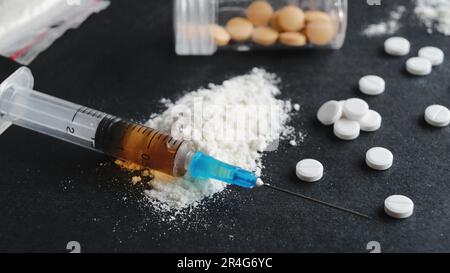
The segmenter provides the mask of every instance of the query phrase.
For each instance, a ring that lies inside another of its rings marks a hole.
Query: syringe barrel
[[[102,119],[97,129],[95,137],[95,147],[100,150],[115,157],[140,164],[170,175],[181,176],[185,174],[188,169],[189,161],[194,151],[194,145],[189,141],[175,139],[169,135],[148,127],[112,116],[108,115]]]
[[[187,165],[194,151],[194,146],[190,141],[178,140],[156,130],[98,111],[32,90],[33,78],[28,68],[22,68],[0,85],[0,128],[7,128],[10,124],[14,124],[26,128],[54,137],[125,160],[137,163],[165,173],[170,175],[181,176],[188,170]]]
[[[91,149],[95,149],[95,135],[98,125],[106,114],[101,112],[90,109],[77,104],[73,103],[20,86],[13,84],[0,93],[0,112],[3,122],[8,121],[16,125],[73,143]]]

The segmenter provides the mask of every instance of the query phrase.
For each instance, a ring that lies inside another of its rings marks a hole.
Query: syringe
[[[258,178],[251,172],[219,161],[195,149],[191,141],[175,139],[168,135],[148,127],[132,122],[92,109],[41,93],[32,89],[34,80],[30,70],[23,66],[14,73],[0,85],[0,135],[12,124],[23,127],[91,149],[165,173],[177,177],[183,176],[187,173],[194,178],[210,178],[247,188],[253,188]]]
[[[151,128],[132,122],[89,108],[76,104],[33,90],[34,79],[30,70],[25,67],[21,67],[0,85],[0,135],[13,124],[38,132],[128,161],[177,177],[187,174],[194,178],[214,179],[247,188],[262,186],[287,193],[334,208],[368,218],[368,216],[304,196],[287,191],[262,182],[253,172],[222,162],[196,150],[191,141],[175,139],[168,135]]]

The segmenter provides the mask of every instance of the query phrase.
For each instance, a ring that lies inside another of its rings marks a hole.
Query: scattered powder
[[[113,162],[121,168],[133,173],[134,174],[140,174],[132,176],[131,181],[132,185],[136,186],[139,185],[144,187],[145,188],[149,188],[150,186],[150,182],[154,177],[153,172],[150,170],[142,166],[135,163],[124,161],[118,159]]]
[[[142,181],[142,177],[138,176],[134,176],[133,175],[132,180],[133,185],[137,185],[136,184],[141,182]]]
[[[250,73],[224,81],[221,85],[209,84],[207,88],[203,88],[186,94],[174,103],[166,99],[162,101],[167,108],[161,115],[152,115],[146,125],[170,134],[176,138],[190,139],[201,150],[208,154],[226,162],[256,172],[259,176],[263,167],[261,160],[263,151],[268,151],[277,149],[279,139],[288,141],[296,144],[302,140],[302,134],[296,133],[294,128],[287,125],[291,118],[294,109],[300,109],[299,105],[292,106],[290,101],[281,100],[276,98],[281,93],[277,86],[279,79],[273,74],[269,73],[262,69],[254,68]],[[226,188],[226,184],[216,181],[191,181],[183,178],[169,179],[154,172],[155,178],[149,182],[151,189],[145,191],[146,197],[157,211],[178,214],[191,211],[200,204],[206,198],[212,198]]]
[[[414,11],[417,16],[426,26],[429,33],[432,34],[434,29],[443,34],[450,37],[450,0],[416,0],[416,7]]]
[[[123,161],[118,159],[113,162],[120,167],[124,169],[126,169],[132,171],[140,171],[144,169],[142,166],[135,163]]]
[[[371,24],[366,27],[362,32],[362,35],[369,37],[379,36],[386,35],[391,35],[397,32],[401,26],[400,21],[404,14],[406,10],[406,6],[398,6],[395,10],[391,11],[388,20],[384,22],[380,22],[376,24]]]
[[[153,177],[152,173],[151,172],[151,171],[146,169],[146,171],[145,169],[142,173],[142,176],[147,177]]]

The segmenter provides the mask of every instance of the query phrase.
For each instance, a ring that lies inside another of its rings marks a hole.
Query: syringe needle
[[[264,186],[274,190],[282,192],[311,201],[326,206],[345,212],[362,217],[368,219],[373,219],[369,216],[361,213],[348,209],[337,206],[317,199],[310,197],[297,193],[284,189],[265,183],[262,185]]]

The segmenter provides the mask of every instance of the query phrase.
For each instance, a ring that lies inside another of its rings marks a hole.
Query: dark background
[[[68,32],[30,65],[36,79],[35,89],[75,102],[127,118],[145,122],[151,113],[164,110],[157,100],[163,97],[175,99],[186,91],[194,90],[211,82],[219,83],[229,77],[246,73],[253,67],[262,67],[281,76],[282,97],[301,104],[301,110],[291,123],[308,135],[298,148],[283,143],[277,152],[267,153],[263,178],[277,185],[369,214],[374,220],[365,220],[266,189],[247,190],[231,188],[193,214],[175,222],[166,222],[142,201],[142,191],[129,185],[129,174],[118,169],[108,157],[14,126],[0,137],[0,251],[64,252],[68,241],[80,241],[83,252],[366,252],[367,243],[374,240],[380,242],[382,252],[449,252],[450,248],[449,128],[435,129],[423,123],[423,111],[429,104],[438,103],[450,106],[450,60],[434,69],[431,75],[421,78],[409,76],[403,68],[407,57],[394,58],[383,54],[382,45],[385,37],[373,38],[362,37],[359,33],[368,22],[375,23],[388,17],[388,12],[400,3],[409,7],[404,26],[399,33],[412,41],[412,56],[422,46],[432,45],[440,47],[450,56],[449,38],[439,34],[429,35],[412,14],[411,1],[382,1],[382,7],[368,6],[364,0],[350,0],[348,37],[341,51],[235,52],[222,52],[210,57],[179,57],[174,54],[170,1],[114,1],[107,10],[88,19],[79,29]],[[363,133],[357,141],[345,142],[337,140],[330,128],[319,125],[315,118],[318,107],[327,100],[354,97],[366,98],[372,108],[380,112],[384,119],[382,129],[375,133]],[[383,213],[383,199],[392,194],[405,194],[415,202],[415,214],[407,220],[393,220]],[[311,185],[298,182],[294,173],[296,161],[308,157],[316,158],[325,165],[325,177],[321,182]],[[365,151],[374,146],[388,147],[395,155],[394,167],[385,172],[370,171],[364,164]],[[359,78],[367,74],[378,74],[387,80],[387,91],[381,96],[365,97],[356,89]],[[0,79],[4,79],[19,66],[5,59],[0,59]]]

